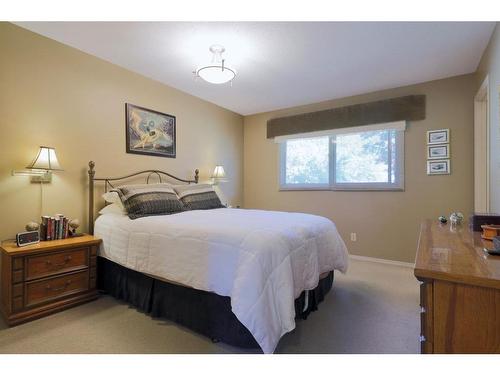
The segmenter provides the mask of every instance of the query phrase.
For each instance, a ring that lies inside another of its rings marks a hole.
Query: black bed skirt
[[[116,298],[124,301],[152,317],[168,319],[215,340],[243,348],[259,348],[259,346],[249,331],[239,321],[231,310],[230,297],[222,296],[213,293],[182,286],[159,280],[139,272],[127,268],[101,257],[98,257],[98,288]],[[321,280],[316,288],[308,293],[307,309],[303,310],[306,305],[306,296],[304,291],[295,301],[296,318],[306,319],[310,312],[317,310],[319,303],[323,301],[324,297],[332,287],[334,276],[333,270],[329,275]]]

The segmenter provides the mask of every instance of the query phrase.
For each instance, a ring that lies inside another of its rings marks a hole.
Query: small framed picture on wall
[[[449,143],[449,129],[441,129],[439,130],[435,130],[427,131],[427,144],[431,145],[432,144],[438,144]]]
[[[446,159],[450,157],[450,155],[449,144],[441,144],[437,145],[428,145],[427,148],[427,159]]]
[[[427,174],[429,175],[433,175],[450,174],[450,161],[449,159],[447,160],[431,160],[427,161]]]

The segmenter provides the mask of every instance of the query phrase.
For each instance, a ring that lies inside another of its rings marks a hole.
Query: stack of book
[[[69,237],[69,221],[70,219],[61,214],[58,214],[53,217],[49,216],[42,216],[41,220],[42,219],[40,227],[40,240],[45,241],[60,239],[64,239]]]

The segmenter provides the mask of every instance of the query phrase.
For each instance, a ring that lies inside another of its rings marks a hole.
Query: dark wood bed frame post
[[[89,164],[88,176],[89,174],[89,211],[88,216],[89,220],[88,225],[88,229],[90,234],[93,234],[94,230],[94,183],[95,169],[94,171],[95,164],[93,161],[89,161],[88,166]]]

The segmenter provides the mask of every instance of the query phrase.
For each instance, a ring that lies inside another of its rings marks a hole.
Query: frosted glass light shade
[[[215,84],[221,84],[226,83],[234,79],[236,75],[235,71],[225,66],[224,67],[220,66],[206,66],[198,69],[197,74],[204,80],[210,83]]]
[[[53,170],[62,170],[57,158],[54,148],[50,147],[40,146],[38,154],[34,161],[29,165],[25,168],[32,169]]]
[[[219,165],[215,167],[212,177],[214,180],[218,180],[220,181],[225,179],[226,178],[226,174],[223,167]]]
[[[223,46],[215,44],[217,45],[212,45],[209,49],[213,55],[211,63],[204,66],[198,68],[195,73],[197,77],[200,77],[207,82],[214,84],[223,84],[232,81],[236,77],[236,73],[235,69],[228,66],[224,59],[222,57],[222,53],[226,50]]]

